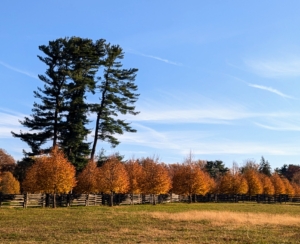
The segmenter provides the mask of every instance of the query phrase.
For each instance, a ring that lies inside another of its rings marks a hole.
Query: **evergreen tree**
[[[101,167],[109,158],[113,156],[117,158],[121,163],[125,163],[124,158],[125,156],[120,154],[119,152],[114,153],[111,155],[107,155],[105,149],[102,148],[99,153],[95,158],[95,162],[96,162],[98,167]]]
[[[98,140],[107,141],[114,147],[120,143],[114,134],[123,134],[124,131],[129,132],[136,132],[136,130],[132,128],[129,123],[124,120],[117,118],[119,114],[130,114],[135,115],[139,113],[135,109],[134,103],[137,101],[139,94],[134,93],[137,91],[137,87],[134,83],[136,75],[137,69],[123,69],[120,60],[123,59],[124,55],[122,48],[116,45],[105,44],[105,57],[102,63],[104,67],[104,78],[97,87],[97,92],[100,91],[100,104],[91,104],[91,110],[97,114],[94,138],[91,154],[91,159],[94,158]]]
[[[25,152],[25,157],[37,155],[43,152],[47,153],[50,149],[56,145],[62,147],[68,158],[78,168],[82,168],[87,161],[83,158],[88,157],[90,151],[89,144],[83,141],[90,131],[85,126],[89,122],[87,118],[88,106],[85,101],[85,96],[88,91],[94,92],[95,86],[94,77],[101,63],[101,58],[103,55],[103,48],[104,40],[99,40],[94,43],[89,39],[84,39],[76,37],[71,38],[61,38],[54,41],[50,41],[48,46],[43,45],[38,48],[47,56],[45,57],[38,56],[40,60],[46,64],[48,68],[45,75],[39,75],[40,80],[44,82],[44,87],[34,92],[35,97],[41,102],[34,102],[31,118],[27,117],[20,123],[25,127],[29,128],[30,132],[23,133],[22,130],[19,134],[12,132],[13,136],[18,137],[29,145],[31,152]]]
[[[95,44],[89,39],[73,38],[68,44],[66,48],[67,52],[70,57],[71,63],[67,73],[70,80],[66,87],[66,103],[65,110],[66,108],[65,125],[62,134],[62,139],[60,144],[69,160],[75,165],[77,169],[82,169],[88,161],[88,157],[90,153],[90,144],[85,140],[91,131],[85,127],[90,122],[88,119],[89,106],[86,101],[86,94],[90,92],[94,93],[96,86],[94,79],[94,77],[99,68],[103,54],[103,46],[104,40],[98,40]]]
[[[25,156],[31,156],[40,154],[42,150],[47,152],[50,148],[40,148],[48,141],[52,141],[52,146],[57,144],[59,133],[62,129],[62,124],[63,116],[62,112],[65,101],[65,97],[66,75],[64,71],[68,68],[70,60],[65,56],[64,48],[67,41],[66,39],[58,39],[54,41],[50,41],[48,46],[43,45],[38,48],[47,56],[45,57],[38,56],[39,59],[47,65],[46,75],[39,75],[39,79],[44,83],[44,88],[38,88],[38,91],[34,91],[34,97],[42,101],[40,103],[34,102],[31,118],[25,117],[24,121],[20,122],[23,126],[29,128],[29,130],[35,132],[22,132],[18,133],[12,132],[13,136],[19,138],[23,141],[26,142],[31,149],[31,152],[25,152]]]
[[[262,155],[258,170],[259,172],[264,174],[268,176],[271,176],[271,168],[270,164],[267,160],[266,161]]]
[[[29,132],[12,133],[14,137],[18,137],[29,145],[31,152],[24,152],[26,157],[47,153],[57,145],[61,148],[69,160],[78,170],[82,169],[87,162],[89,157],[94,158],[97,140],[108,141],[113,147],[120,143],[113,134],[121,134],[125,131],[136,132],[125,120],[117,119],[118,114],[137,114],[134,105],[139,95],[134,93],[138,89],[134,82],[137,69],[123,69],[120,61],[125,56],[119,46],[112,46],[101,39],[94,42],[89,39],[84,39],[77,37],[61,38],[54,41],[50,41],[48,46],[43,45],[38,48],[44,53],[45,57],[38,56],[40,60],[47,65],[46,75],[39,75],[40,80],[44,82],[44,86],[33,93],[39,101],[34,103],[31,116],[24,119],[21,124],[29,129]],[[88,115],[91,111],[97,114],[95,134],[92,150],[86,139],[91,130],[86,126],[89,122]],[[86,100],[87,94],[93,94],[100,92],[100,104],[88,104]],[[103,80],[98,85],[95,76],[103,65]]]
[[[215,160],[217,161],[207,161],[206,166],[205,164],[205,169],[210,176],[215,179],[220,175],[224,175],[225,173],[229,171],[230,170],[226,167],[225,166],[223,162],[219,160]]]

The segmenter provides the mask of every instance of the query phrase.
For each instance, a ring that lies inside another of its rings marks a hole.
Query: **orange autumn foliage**
[[[208,175],[199,168],[196,164],[192,163],[185,163],[181,165],[178,165],[177,169],[174,171],[173,182],[173,193],[191,196],[192,194],[196,194],[205,195],[210,189],[210,188],[213,184]]]
[[[275,189],[273,184],[271,180],[268,176],[264,174],[260,174],[260,176],[262,184],[263,189],[262,194],[271,195],[273,195],[275,193]]]
[[[241,174],[237,173],[233,174],[232,172],[227,172],[221,179],[219,185],[219,193],[224,194],[246,194],[248,191],[248,185],[247,181]]]
[[[49,155],[43,155],[35,158],[35,163],[30,167],[26,173],[26,176],[22,186],[25,192],[35,193],[39,192],[44,193],[48,193],[52,194],[59,193],[67,193],[73,189],[76,184],[75,175],[75,168],[67,159],[62,151],[57,148],[59,147],[54,147],[51,151]]]
[[[284,182],[285,190],[285,194],[289,195],[290,196],[294,196],[295,192],[295,191],[293,187],[287,178],[282,178],[283,184]]]
[[[4,150],[0,148],[0,173],[3,172],[8,171],[13,172],[13,171],[16,166],[16,164],[14,158],[10,155]]]
[[[215,180],[211,177],[210,176],[208,173],[202,170],[202,171],[204,174],[205,181],[207,182],[208,189],[207,193],[214,193],[216,192],[217,184]]]
[[[258,194],[262,194],[263,190],[262,182],[261,181],[258,173],[256,170],[249,168],[249,170],[248,168],[244,174],[245,179],[247,180],[248,186],[248,194],[251,196]]]
[[[4,172],[4,173],[0,175],[0,192],[2,192],[4,194],[19,194],[20,192],[20,185],[18,180],[13,176],[11,172]]]
[[[273,184],[275,190],[275,194],[286,194],[285,184],[284,183],[280,177],[277,173],[275,173],[271,176],[271,180]]]
[[[129,185],[128,192],[132,194],[137,194],[141,193],[142,189],[143,170],[142,166],[135,160],[129,160],[125,165],[126,170],[128,175],[129,183]]]
[[[122,164],[116,156],[110,156],[107,161],[99,168],[97,180],[98,188],[100,192],[108,193],[112,194],[113,193],[125,193],[127,192],[129,188],[129,184],[128,175],[126,170],[124,164]]]
[[[225,194],[231,194],[232,184],[232,176],[228,171],[226,174],[222,176],[219,182],[219,186],[218,193]]]
[[[290,183],[292,184],[294,191],[294,193],[296,196],[300,196],[300,188],[299,184],[298,184],[294,182]]]
[[[141,164],[143,168],[142,187],[142,192],[146,194],[164,194],[166,193],[170,190],[171,186],[171,181],[167,168],[150,158],[146,158],[141,160]]]
[[[86,166],[80,174],[78,175],[77,180],[77,184],[74,190],[75,192],[80,193],[95,193],[99,192],[97,180],[98,174],[98,170],[97,166],[95,162],[91,160]]]
[[[171,185],[170,192],[173,192],[173,185],[175,172],[179,169],[180,165],[181,164],[176,163],[178,164],[169,164],[167,167],[168,172],[170,179],[172,183]]]

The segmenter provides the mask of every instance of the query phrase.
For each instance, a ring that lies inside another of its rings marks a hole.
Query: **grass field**
[[[0,243],[131,243],[259,243],[300,243],[300,204],[268,204],[246,203],[198,203],[194,204],[175,203],[171,204],[123,206],[111,207],[80,207],[49,209],[36,208],[22,209],[0,209]]]

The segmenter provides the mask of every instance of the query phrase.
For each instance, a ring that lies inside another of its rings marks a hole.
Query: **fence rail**
[[[269,203],[273,203],[300,202],[300,195],[291,197],[287,195],[257,195],[253,196],[245,195],[235,195],[217,194],[197,195],[187,196],[172,194],[149,195],[141,194],[114,194],[113,199],[113,204],[118,205],[164,203],[175,202],[246,202]],[[15,195],[1,194],[0,192],[0,208],[17,208],[40,207],[47,207],[52,206],[55,198],[56,205],[60,207],[85,206],[89,206],[110,205],[111,196],[107,194],[63,194],[59,195],[43,194],[22,194]]]

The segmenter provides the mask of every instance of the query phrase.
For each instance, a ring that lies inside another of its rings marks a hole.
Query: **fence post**
[[[28,197],[28,193],[26,192],[24,195],[23,208],[27,208]]]
[[[46,203],[45,202],[46,198],[45,200],[46,197],[44,193],[42,194],[41,195],[41,200],[42,208],[44,208]]]
[[[85,206],[89,206],[89,194],[86,194],[86,197]]]

